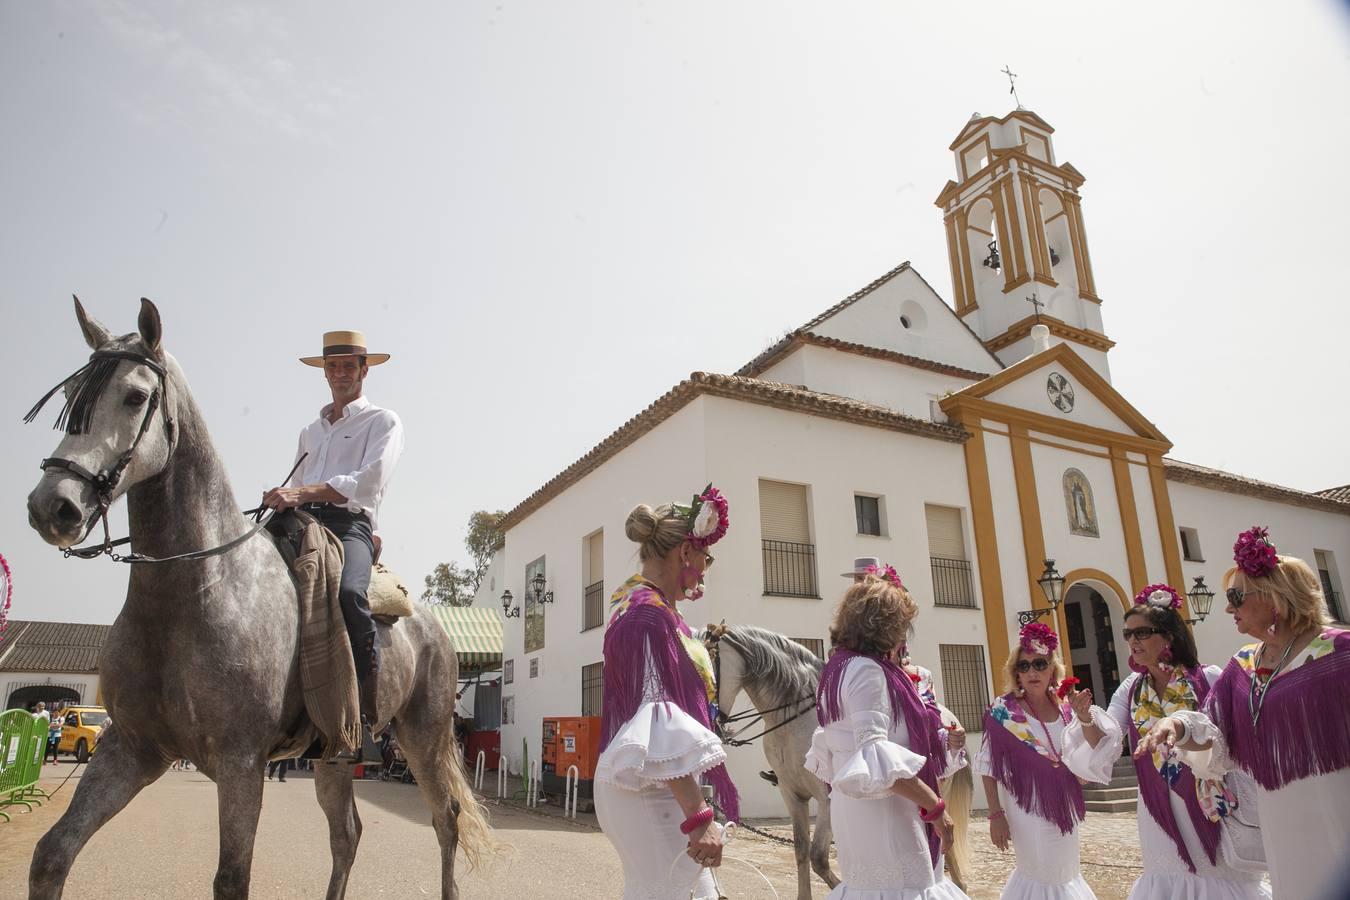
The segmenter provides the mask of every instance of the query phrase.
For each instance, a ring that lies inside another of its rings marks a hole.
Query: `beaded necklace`
[[[1275,677],[1280,673],[1287,663],[1297,639],[1295,636],[1287,645],[1279,662],[1271,672],[1263,683],[1260,679],[1261,667],[1254,667],[1249,690],[1249,708],[1252,718],[1253,728],[1257,725],[1269,686]],[[1264,656],[1264,643],[1261,650],[1261,656]]]

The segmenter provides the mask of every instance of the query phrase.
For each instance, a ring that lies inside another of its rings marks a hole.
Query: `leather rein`
[[[98,509],[78,543],[86,539],[100,520],[104,537],[102,543],[85,547],[68,547],[61,552],[65,558],[93,559],[106,554],[114,561],[132,564],[154,564],[203,559],[229,552],[262,530],[275,513],[275,509],[255,517],[255,525],[243,534],[216,547],[159,558],[151,557],[136,553],[118,554],[114,548],[131,543],[131,536],[115,540],[111,540],[108,516],[115,492],[139,445],[149,430],[151,423],[167,392],[167,376],[165,367],[157,361],[139,353],[115,350],[98,350],[91,355],[90,362],[100,359],[127,360],[150,368],[159,379],[159,387],[151,393],[139,428],[132,442],[111,467],[95,473],[72,460],[60,457],[48,457],[40,463],[40,470],[60,469],[68,472],[91,486],[95,492]],[[176,425],[165,406],[163,419],[171,457],[177,445]],[[39,401],[25,421],[30,421],[40,408],[66,382],[62,382]],[[249,512],[261,514],[261,508]],[[296,463],[296,469],[303,460],[303,456]]]
[[[774,731],[784,727],[817,707],[815,694],[793,700],[766,710],[755,708],[735,715],[725,716],[721,715],[720,694],[721,683],[719,642],[726,630],[725,624],[709,628],[705,635],[705,642],[714,667],[714,684],[717,697],[713,705],[717,708],[714,724],[724,744],[731,747],[746,746]],[[739,735],[759,724],[767,715],[794,707],[799,707],[794,713],[778,723],[749,738],[740,738]],[[747,723],[729,735],[721,734],[722,727],[741,722]]]

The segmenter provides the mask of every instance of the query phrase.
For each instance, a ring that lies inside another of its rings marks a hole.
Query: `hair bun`
[[[630,513],[625,523],[625,534],[632,541],[640,545],[646,544],[654,538],[660,525],[660,518],[654,509],[646,504],[639,504]]]

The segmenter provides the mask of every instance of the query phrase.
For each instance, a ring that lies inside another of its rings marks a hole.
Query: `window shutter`
[[[960,510],[955,508],[925,505],[930,557],[960,560],[966,559],[961,522]]]
[[[603,580],[604,575],[603,566],[603,531],[591,536],[588,540],[588,561],[587,576],[588,584],[592,584]]]
[[[805,486],[761,480],[759,484],[762,534],[763,539],[805,544],[810,543]]]

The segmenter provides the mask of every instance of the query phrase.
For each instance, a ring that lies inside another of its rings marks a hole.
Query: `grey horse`
[[[178,758],[189,758],[218,785],[219,857],[213,888],[217,899],[248,897],[255,835],[263,798],[263,770],[269,759],[299,755],[317,733],[304,712],[298,655],[299,627],[296,587],[269,535],[261,532],[223,554],[203,559],[131,567],[127,597],[103,648],[100,663],[104,698],[113,722],[63,816],[37,844],[30,870],[29,895],[34,900],[59,899],[73,861],[88,839]],[[66,433],[53,456],[72,465],[44,463],[44,474],[28,499],[29,524],[49,543],[65,549],[85,539],[108,504],[126,494],[133,551],[160,558],[221,545],[247,531],[224,470],[180,367],[163,348],[160,313],[149,300],[142,300],[137,333],[116,337],[89,316],[76,298],[76,314],[85,340],[96,352],[89,365],[67,383]],[[456,898],[454,868],[457,845],[462,845],[471,863],[492,843],[483,809],[471,791],[455,746],[452,723],[457,677],[457,659],[442,629],[421,612],[379,629],[382,657],[377,709],[392,721],[427,803],[440,849],[442,898]],[[328,820],[333,864],[326,897],[343,898],[362,829],[348,765],[319,763],[316,768],[317,798]],[[88,476],[112,472],[100,490]]]
[[[778,787],[792,822],[794,851],[797,864],[799,900],[812,900],[811,877],[812,870],[832,888],[841,881],[830,865],[831,831],[828,787],[806,769],[804,763],[816,725],[815,695],[823,662],[799,643],[781,635],[755,626],[711,626],[705,636],[717,660],[717,700],[720,718],[724,719],[733,709],[742,689],[763,717],[761,721],[738,730],[748,738],[769,728],[761,740],[765,757],[778,778]],[[814,834],[810,825],[809,802],[815,798],[817,805]]]
[[[841,880],[830,868],[829,854],[831,843],[829,788],[805,768],[805,760],[817,722],[815,698],[823,663],[816,655],[794,640],[759,627],[716,625],[705,631],[705,641],[717,660],[717,701],[721,720],[729,714],[743,688],[763,720],[741,727],[730,739],[746,732],[761,733],[766,760],[777,776],[779,790],[791,818],[798,873],[798,900],[811,900],[811,870],[832,888]],[[967,765],[938,785],[954,821],[954,840],[944,859],[954,882],[964,891],[970,869],[967,838],[972,796],[972,776]],[[816,799],[817,809],[814,834],[811,830],[809,800]],[[957,723],[955,715],[938,705],[945,725]]]

